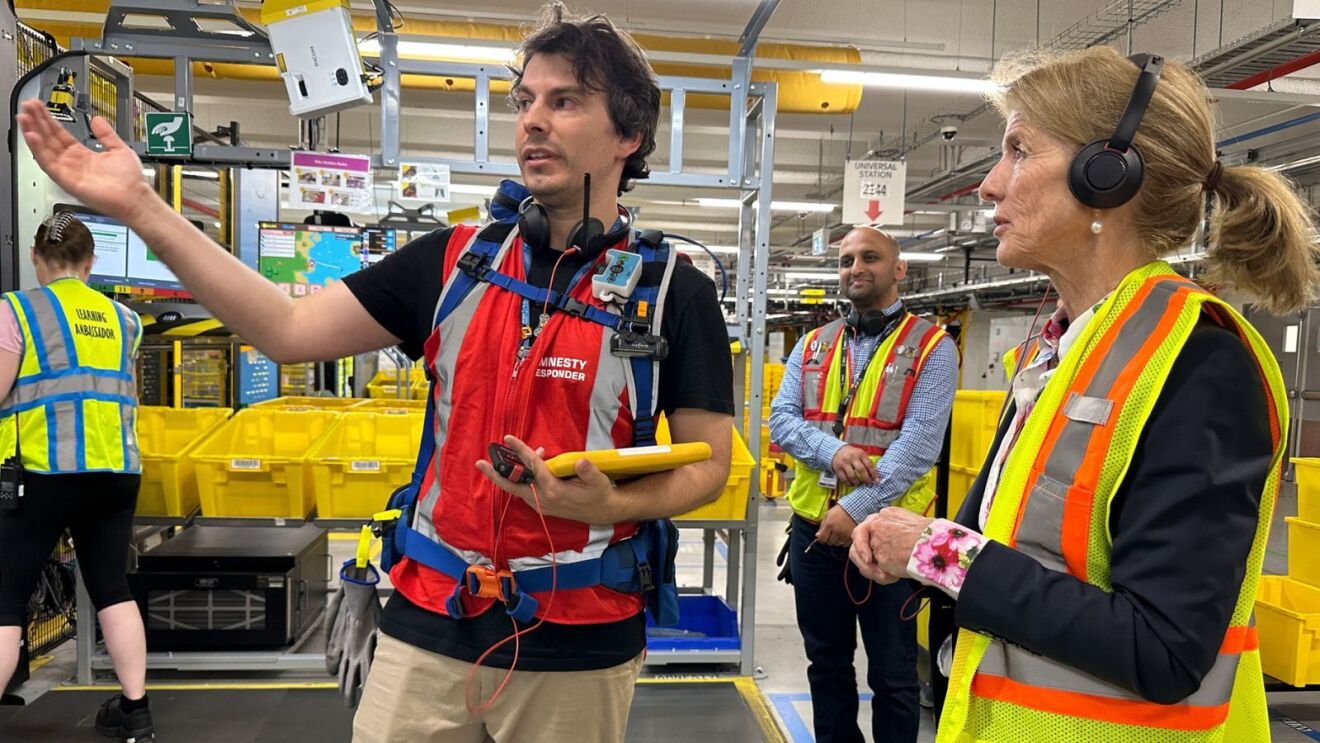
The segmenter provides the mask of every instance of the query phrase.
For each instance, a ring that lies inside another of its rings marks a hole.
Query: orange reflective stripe
[[[1245,627],[1229,627],[1224,640],[1219,651],[1219,655],[1231,655],[1259,649],[1258,635],[1255,625]]]
[[[1076,373],[1076,379],[1087,380],[1093,377],[1119,335],[1118,331],[1140,308],[1144,301],[1154,288],[1155,280],[1145,281],[1110,327],[1110,331],[1102,337]],[[1053,450],[1068,421],[1064,416],[1057,416],[1051,422],[1033,463],[1032,468],[1019,503],[1009,546],[1016,547],[1018,534],[1033,490],[1046,465],[1048,457]],[[1038,335],[1036,346],[1041,346]]]
[[[1111,699],[1087,694],[1049,689],[1022,684],[1003,677],[977,673],[972,680],[971,689],[973,696],[1013,704],[1046,713],[1130,726],[1141,726],[1175,730],[1207,730],[1222,724],[1226,720],[1229,710],[1229,703],[1206,707],[1186,705],[1165,705],[1149,702]]]
[[[1120,413],[1116,412],[1107,424],[1098,428],[1091,437],[1081,464],[1073,479],[1077,497],[1071,492],[1064,505],[1062,534],[1060,542],[1069,573],[1083,580],[1087,580],[1090,532],[1093,526],[1094,489],[1098,484]],[[1182,286],[1171,295],[1159,323],[1143,344],[1141,348],[1123,368],[1105,395],[1107,399],[1119,401],[1128,399],[1130,392],[1156,352],[1177,322],[1190,296],[1193,286]],[[1091,380],[1091,375],[1079,376],[1072,389],[1084,395]],[[1160,279],[1151,279],[1146,285],[1153,288]]]

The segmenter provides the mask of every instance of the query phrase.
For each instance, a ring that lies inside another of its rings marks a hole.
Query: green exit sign
[[[169,157],[190,157],[192,153],[192,125],[191,114],[187,112],[147,112],[146,117],[146,136],[147,152],[148,156]]]

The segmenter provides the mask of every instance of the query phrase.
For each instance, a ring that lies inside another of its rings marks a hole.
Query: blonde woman
[[[939,741],[1265,741],[1269,732],[1252,612],[1286,442],[1287,404],[1277,363],[1257,332],[1231,307],[1159,260],[1190,243],[1209,206],[1208,273],[1211,285],[1233,284],[1276,313],[1304,308],[1317,278],[1309,212],[1280,176],[1257,167],[1228,167],[1217,160],[1207,90],[1186,67],[1147,55],[1128,58],[1101,46],[1055,58],[1019,58],[996,70],[1003,87],[994,102],[1007,121],[1002,157],[981,185],[981,197],[994,204],[1000,264],[1047,273],[1059,294],[1060,308],[1017,355],[1011,397],[983,470],[954,521],[932,521],[894,507],[868,518],[854,533],[851,557],[868,576],[883,583],[910,576],[955,598],[957,634]]]

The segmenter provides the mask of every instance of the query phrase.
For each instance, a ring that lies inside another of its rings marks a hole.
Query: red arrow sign
[[[864,214],[874,223],[882,213],[882,211],[879,207],[879,202],[875,200],[870,200],[867,204]]]

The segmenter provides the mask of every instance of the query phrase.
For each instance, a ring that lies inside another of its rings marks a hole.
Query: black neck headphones
[[[590,216],[590,173],[584,175],[583,219],[570,230],[565,249],[576,249],[578,253],[589,259],[594,259],[606,249],[622,241],[632,228],[631,213],[619,206],[620,226],[607,232],[600,221]],[[550,221],[544,207],[535,203],[534,197],[529,196],[517,205],[518,217],[518,229],[523,241],[533,249],[538,251],[550,249]]]
[[[1072,161],[1068,174],[1069,187],[1076,199],[1086,206],[1098,209],[1118,208],[1135,196],[1142,184],[1144,169],[1142,157],[1132,141],[1153,95],[1164,61],[1161,56],[1144,53],[1128,57],[1140,70],[1134,89],[1115,131],[1109,139],[1097,139],[1083,147]]]
[[[872,309],[859,313],[854,307],[844,319],[847,326],[864,335],[880,335],[893,321],[902,316],[904,310],[901,305],[896,312],[891,313],[881,309]]]

